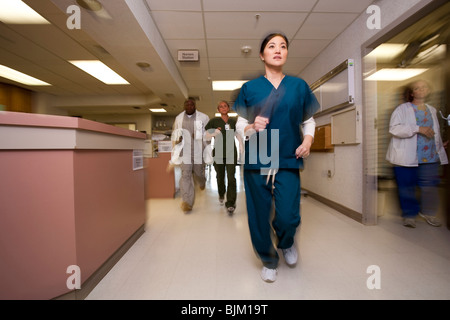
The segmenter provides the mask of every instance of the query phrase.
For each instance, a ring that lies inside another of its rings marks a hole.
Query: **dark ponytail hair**
[[[265,37],[261,44],[260,50],[260,54],[263,54],[265,48],[268,42],[273,38],[277,36],[283,37],[286,42],[287,47],[289,46],[289,42],[287,38],[284,34],[280,33],[272,33]]]

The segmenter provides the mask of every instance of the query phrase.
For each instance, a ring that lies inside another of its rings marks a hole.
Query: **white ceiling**
[[[212,80],[249,80],[262,73],[264,68],[258,56],[260,43],[264,36],[273,31],[280,31],[286,34],[290,42],[288,62],[284,70],[287,74],[297,75],[371,4],[373,0],[147,0],[100,0],[107,18],[81,8],[81,30],[70,30],[66,23],[71,14],[66,13],[68,7],[78,3],[74,0],[22,0],[52,23],[48,25],[12,25],[0,23],[0,63],[52,84],[50,87],[24,87],[51,95],[50,103],[67,111],[72,115],[100,114],[149,113],[148,107],[159,107],[164,104],[171,115],[182,111],[183,102],[187,96],[199,97],[196,108],[213,116],[218,100],[233,101],[235,92],[212,92]],[[106,85],[73,66],[67,61],[78,59],[99,59],[125,78],[131,85]],[[194,49],[199,51],[200,62],[177,62],[177,54],[179,49]],[[147,71],[137,67],[136,62],[148,62],[151,66]],[[241,52],[242,46],[249,46],[253,49],[247,55]],[[0,78],[0,82],[13,83],[5,79]]]

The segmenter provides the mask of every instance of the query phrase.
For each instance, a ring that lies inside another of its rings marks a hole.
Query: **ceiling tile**
[[[222,70],[211,70],[211,78],[214,80],[251,80],[256,78],[264,74],[264,66],[261,62],[259,68],[255,68],[252,70],[242,70],[238,69]]]
[[[351,0],[319,0],[317,4],[314,8],[313,12],[341,12],[356,13],[360,13],[366,9],[370,4],[374,2],[374,0],[361,0],[357,1]]]
[[[21,25],[10,26],[10,28],[16,32],[15,41],[18,43],[34,44],[34,48],[30,48],[26,53],[35,55],[40,51],[45,51],[47,56],[49,55],[60,58],[64,60],[83,59],[96,59],[93,55],[82,46],[71,38],[67,37],[67,35],[59,29],[51,25],[41,25],[37,26]],[[20,34],[26,35],[21,38]]]
[[[289,48],[289,57],[314,57],[320,53],[331,41],[327,39],[322,40],[310,39],[294,40],[290,41]]]
[[[163,0],[146,0],[147,3],[152,11],[158,10],[161,11],[167,11],[171,10],[180,11],[201,11],[201,0],[169,0],[171,1]]]
[[[211,70],[253,70],[258,69],[262,67],[260,58],[248,58],[244,59],[232,58],[209,58]]]
[[[295,37],[295,39],[333,39],[343,31],[347,27],[357,18],[358,14],[350,13],[311,13]]]
[[[204,88],[209,89],[211,88],[211,81],[205,80],[191,80],[189,83],[189,89],[200,89]]]
[[[283,71],[287,74],[296,76],[311,62],[313,58],[295,58],[289,57],[283,69]]]
[[[283,32],[289,39],[293,36],[305,19],[307,15],[306,13],[287,13],[271,12],[264,13],[257,19],[254,13],[246,12],[207,12],[204,14],[207,39],[252,39],[261,40],[268,34],[272,32]]]
[[[316,2],[316,0],[304,0],[300,1],[284,0],[279,0],[275,1],[271,0],[258,0],[256,4],[254,1],[230,0],[225,1],[221,0],[207,0],[203,2],[204,11],[241,11],[262,12],[266,11],[271,12],[281,12],[285,11],[289,12],[296,11],[301,11],[306,12],[311,10]]]
[[[209,57],[213,58],[228,57],[234,58],[257,57],[259,56],[259,49],[261,40],[249,40],[245,39],[237,40],[228,40],[224,39],[222,40],[207,40],[208,51]],[[251,51],[246,54],[242,52],[241,48],[245,46],[251,47]]]
[[[200,57],[200,60],[197,62],[179,62],[177,61],[175,62],[178,67],[181,71],[181,72],[186,71],[205,70],[207,71],[209,68],[208,61],[206,57]]]
[[[204,37],[202,14],[197,12],[186,12],[164,11],[157,11],[152,13],[152,15],[162,35],[166,40],[177,39],[203,39]]]
[[[181,72],[184,80],[188,81],[193,80],[207,80],[210,76],[209,72],[207,69],[203,70],[199,69],[194,70],[192,69],[188,70],[186,69],[182,69]]]

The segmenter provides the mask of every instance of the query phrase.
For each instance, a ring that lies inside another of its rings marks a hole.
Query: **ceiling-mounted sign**
[[[182,61],[195,62],[199,61],[199,51],[197,50],[178,50],[178,61]]]

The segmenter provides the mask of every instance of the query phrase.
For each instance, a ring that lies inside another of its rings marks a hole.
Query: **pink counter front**
[[[145,176],[143,166],[142,149],[144,149],[145,134],[83,119],[67,117],[9,112],[0,112],[0,299],[51,299],[60,297],[85,298],[79,292],[96,282],[91,279],[100,277],[99,272],[121,251],[143,233],[146,214],[144,186]],[[72,270],[73,265],[79,267],[79,272]],[[81,288],[75,286],[81,283]]]

